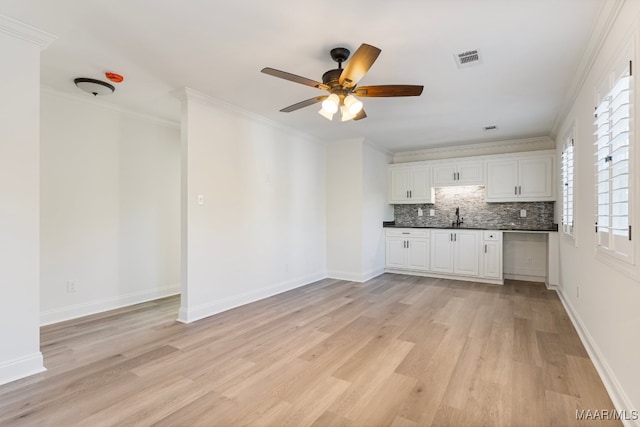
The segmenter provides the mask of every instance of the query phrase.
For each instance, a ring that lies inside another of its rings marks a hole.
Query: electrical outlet
[[[201,206],[205,204],[204,197],[204,195],[200,194],[197,197],[197,204]]]
[[[527,213],[525,209],[521,209],[520,212],[520,216],[521,218],[525,218],[527,215]]]
[[[74,281],[68,281],[67,284],[67,293],[75,293],[77,289],[76,286],[76,282]]]
[[[417,213],[418,217],[422,217],[423,216],[423,212],[422,208],[418,208],[417,211]]]
[[[430,209],[429,212],[429,216],[433,217],[434,215],[435,217],[435,209]]]

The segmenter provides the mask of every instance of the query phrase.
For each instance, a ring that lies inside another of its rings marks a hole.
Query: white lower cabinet
[[[421,271],[428,271],[430,256],[429,230],[397,229],[387,231],[386,242],[386,267],[394,269],[405,269]]]
[[[484,231],[482,261],[482,276],[491,279],[502,280],[503,276],[502,249],[502,232],[496,231]]]
[[[432,271],[443,273],[452,273],[458,275],[478,276],[480,272],[480,261],[479,257],[480,249],[480,231],[476,230],[448,230],[432,230]]]
[[[502,281],[502,233],[494,231],[447,229],[408,229],[395,228],[386,230],[386,268],[390,270],[404,270],[408,272],[428,273],[456,276],[467,279],[476,278],[495,283]]]

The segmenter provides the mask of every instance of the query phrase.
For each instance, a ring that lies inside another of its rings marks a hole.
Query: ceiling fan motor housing
[[[341,69],[333,69],[324,73],[322,79],[323,83],[333,89],[335,86],[339,86],[339,78],[343,70]]]

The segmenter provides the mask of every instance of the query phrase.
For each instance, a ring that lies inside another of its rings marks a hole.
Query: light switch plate
[[[422,208],[418,208],[417,213],[418,217],[422,217],[423,216],[423,212]]]
[[[202,206],[203,204],[204,206],[204,195],[200,194],[199,194],[197,198],[197,204]]]

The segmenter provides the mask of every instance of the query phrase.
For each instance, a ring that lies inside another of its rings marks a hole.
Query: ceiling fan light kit
[[[355,97],[354,94],[363,97],[384,97],[419,96],[422,92],[424,86],[410,85],[389,85],[357,87],[358,82],[364,77],[381,52],[379,48],[363,43],[356,51],[343,70],[342,63],[348,59],[350,52],[347,48],[340,47],[332,49],[330,53],[332,59],[338,63],[338,68],[327,71],[323,74],[322,83],[317,81],[268,67],[262,69],[261,72],[280,78],[329,92],[330,95],[311,98],[281,109],[280,112],[290,112],[321,102],[322,106],[319,114],[331,121],[335,113],[340,109],[341,115],[341,121],[360,120],[367,117],[364,111],[362,101]]]
[[[356,115],[363,107],[363,103],[354,96],[350,94],[345,98],[344,103],[344,104],[348,111],[350,115]]]
[[[333,115],[334,114],[338,111],[340,100],[337,94],[331,94],[329,97],[322,102],[322,109],[329,114]]]

